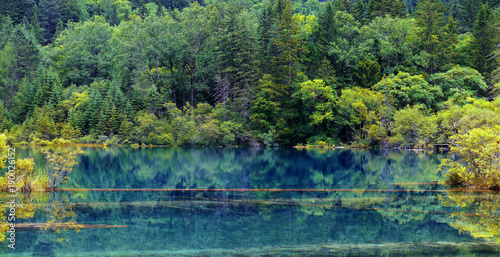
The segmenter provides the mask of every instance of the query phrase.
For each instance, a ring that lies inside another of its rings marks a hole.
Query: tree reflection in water
[[[454,220],[449,225],[457,229],[462,233],[467,233],[476,238],[481,238],[500,243],[500,194],[489,191],[464,191],[448,190],[447,194],[442,197],[443,205],[449,207],[456,207],[457,211],[452,213],[451,216]]]
[[[29,194],[20,194],[13,198],[10,194],[4,192],[0,192],[0,198],[3,199],[0,210],[0,241],[6,241],[6,233],[10,228],[10,224],[14,223],[14,227],[16,231],[22,230],[51,229],[58,233],[63,230],[73,229],[78,232],[83,225],[76,223],[76,214],[71,205],[56,192],[45,192],[37,191]],[[16,203],[14,208],[15,220],[9,220],[8,218],[12,208],[8,202],[14,198]],[[40,220],[40,216],[35,218],[35,213],[43,215],[42,222],[34,222],[34,220]]]

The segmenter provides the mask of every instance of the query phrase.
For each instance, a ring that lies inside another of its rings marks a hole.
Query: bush
[[[328,147],[326,142],[322,141],[319,141],[317,144],[318,148],[327,148]]]
[[[466,134],[462,134],[456,135],[450,138],[456,142],[451,148],[451,153],[456,154],[461,158],[457,161],[453,161],[449,159],[443,160],[439,169],[447,168],[447,181],[451,184],[457,186],[463,186],[475,188],[486,188],[500,190],[500,125],[495,127],[482,129],[477,128],[470,131]]]

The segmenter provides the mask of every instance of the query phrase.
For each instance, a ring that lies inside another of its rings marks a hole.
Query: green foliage
[[[368,48],[368,54],[365,58],[365,61],[369,59],[376,63],[380,64],[382,74],[392,74],[400,71],[415,72],[419,70],[419,66],[424,66],[423,59],[417,48],[419,38],[415,36],[419,29],[415,20],[408,18],[404,19],[396,17],[386,16],[388,17],[378,17],[374,19],[369,23],[362,27],[360,31],[360,36],[365,48]]]
[[[399,145],[412,148],[432,148],[431,142],[434,142],[434,138],[437,133],[438,128],[435,115],[429,115],[427,114],[423,105],[415,105],[413,106],[408,106],[403,109],[396,112],[394,116],[394,123],[392,131],[392,136],[390,139],[390,143],[394,145]]]
[[[481,100],[475,100],[471,98],[468,98],[468,103],[462,106],[454,104],[451,102],[446,102],[446,108],[438,113],[439,135],[438,143],[451,143],[451,136],[459,134],[465,134],[469,131],[475,128],[483,128],[483,129],[500,125],[500,120],[499,116],[500,112],[500,99],[496,99],[492,102],[480,99]]]
[[[457,102],[465,103],[466,98],[470,96],[479,97],[484,95],[485,91],[488,87],[484,80],[484,77],[477,71],[471,68],[467,67],[456,66],[444,73],[438,73],[434,74],[429,78],[429,82],[440,87],[445,99],[452,99]]]
[[[431,139],[447,143],[458,127],[469,128],[470,124],[484,122],[471,116],[469,126],[464,117],[477,113],[489,118],[491,124],[496,123],[496,107],[470,107],[480,103],[467,97],[495,97],[499,86],[486,86],[494,81],[496,33],[492,27],[496,20],[496,2],[488,1],[492,8],[466,0],[450,1],[448,10],[438,0],[404,1],[400,0],[358,1],[341,0],[322,3],[316,0],[234,1],[139,1],[109,0],[93,1],[67,0],[40,0],[32,10],[23,10],[25,18],[11,12],[29,3],[8,1],[0,21],[0,100],[3,104],[0,113],[0,130],[8,133],[10,141],[21,140],[43,144],[55,144],[60,141],[141,144],[224,146],[263,143],[268,146],[305,144],[307,140],[350,144],[354,146],[388,146],[390,136],[395,136],[395,112],[408,106],[423,105],[422,116],[433,117],[428,111],[438,112],[439,135]]]
[[[496,68],[492,55],[498,42],[497,37],[497,29],[495,25],[495,20],[488,4],[481,5],[481,7],[477,15],[472,31],[474,38],[471,43],[473,56],[472,67],[488,78],[491,78],[491,73]]]
[[[354,82],[358,84],[358,86],[367,88],[371,88],[375,84],[379,82],[382,77],[381,74],[381,67],[378,63],[373,61],[369,59],[366,60],[358,63],[358,67],[355,70],[353,76]]]
[[[283,119],[280,118],[281,108],[279,100],[284,93],[272,80],[271,75],[265,74],[261,80],[259,80],[259,84],[256,90],[255,98],[252,102],[252,114],[250,118],[253,124],[254,128],[262,132],[266,132],[270,129],[280,125],[284,123]]]
[[[429,74],[437,72],[443,69],[443,66],[448,63],[450,57],[449,55],[454,39],[446,33],[447,28],[446,23],[447,22],[444,15],[445,7],[439,0],[421,0],[418,4],[416,12],[416,19],[417,25],[421,28],[417,35],[419,39],[419,43],[421,50],[426,52],[427,56],[427,64],[425,65]]]
[[[112,56],[111,55],[111,45],[110,41],[113,29],[102,17],[94,17],[93,19],[82,23],[73,23],[69,25],[69,28],[64,31],[55,43],[51,51],[51,55],[56,64],[56,68],[60,73],[63,84],[67,86],[71,84],[82,85],[87,85],[95,81],[108,78],[110,72]]]
[[[385,131],[381,122],[381,115],[385,112],[386,106],[383,105],[383,94],[369,89],[355,87],[354,89],[343,89],[341,95],[337,101],[337,109],[338,115],[336,123],[339,127],[339,138],[346,141],[353,141],[355,140],[367,146],[371,143],[382,140],[383,138],[374,139],[376,138],[371,129],[373,126],[378,127],[383,131],[382,135]],[[372,142],[363,142],[367,140]]]
[[[64,183],[68,180],[68,175],[73,172],[78,164],[77,160],[78,156],[84,152],[80,149],[73,150],[68,148],[59,148],[54,151],[48,150],[42,150],[43,155],[44,154],[47,161],[46,167],[47,169],[47,175],[49,179],[49,187],[54,190],[60,183]]]
[[[373,89],[388,95],[393,100],[394,104],[397,108],[403,108],[408,105],[422,104],[429,108],[437,108],[438,101],[442,96],[442,92],[440,87],[428,83],[422,75],[411,76],[410,74],[403,72],[399,72],[396,76],[392,75],[383,79],[380,82],[373,86]]]
[[[325,126],[334,120],[335,94],[331,87],[326,85],[322,80],[316,80],[312,81],[308,81],[300,84],[300,89],[299,93],[302,99],[306,106],[312,107],[314,111],[310,116],[311,121],[310,124],[315,125],[325,124]]]

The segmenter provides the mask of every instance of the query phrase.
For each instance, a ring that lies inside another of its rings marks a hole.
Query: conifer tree
[[[17,123],[23,122],[24,120],[28,118],[29,114],[33,111],[33,107],[32,103],[33,103],[35,87],[27,78],[24,78],[20,84],[18,90],[12,100],[13,104],[13,108],[12,112],[14,117],[14,121]]]
[[[30,22],[30,30],[33,34],[37,40],[39,44],[43,44],[44,43],[43,34],[43,30],[40,26],[38,15],[36,11],[35,11],[32,16]]]
[[[491,9],[487,3],[481,6],[475,22],[472,31],[474,38],[472,42],[473,64],[473,68],[477,70],[481,73],[488,78],[491,78],[491,72],[495,69],[494,62],[494,58],[492,58],[493,53],[495,50],[497,39],[496,29],[494,21],[492,14]]]
[[[421,0],[418,4],[416,12],[416,18],[417,24],[421,29],[418,35],[421,49],[428,54],[428,59],[427,72],[431,74],[439,71],[442,67],[448,61],[447,54],[452,46],[447,40],[446,33],[445,35],[446,22],[444,14],[445,8],[443,4],[438,0]]]
[[[13,23],[12,19],[8,16],[0,16],[0,50],[3,49],[4,49],[5,45],[10,41],[11,33],[13,29]]]
[[[41,59],[41,50],[39,45],[33,33],[25,28],[25,26],[19,24],[15,26],[12,32],[11,41],[16,61],[16,72],[15,70],[16,79],[19,81],[25,76],[37,70]]]
[[[376,17],[385,17],[386,15],[390,15],[393,17],[404,17],[405,15],[404,8],[405,10],[405,5],[399,0],[370,0],[370,5],[371,15],[372,19]]]
[[[292,8],[290,0],[286,0],[282,1],[279,1],[279,3],[283,2],[284,7],[282,8],[282,12],[279,16],[278,27],[278,34],[273,43],[276,47],[278,51],[278,55],[274,57],[273,61],[276,66],[276,79],[283,88],[283,90],[288,92],[288,96],[291,97],[291,87],[294,76],[300,69],[300,63],[302,59],[301,54],[303,54],[306,49],[304,46],[304,40],[298,37],[299,27],[295,20],[295,18],[292,13]]]
[[[472,31],[476,18],[477,15],[480,8],[483,3],[483,1],[477,0],[457,0],[457,9],[458,19],[462,30],[466,32],[471,31]]]

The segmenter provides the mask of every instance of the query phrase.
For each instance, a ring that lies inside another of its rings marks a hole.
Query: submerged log
[[[17,223],[16,225],[15,223],[15,228],[21,230],[30,230],[53,229],[95,229],[116,228],[122,228],[129,227],[126,225],[117,225],[95,224],[91,224],[69,223]]]

